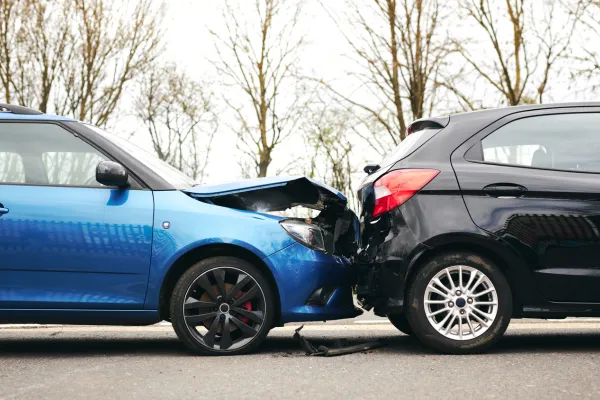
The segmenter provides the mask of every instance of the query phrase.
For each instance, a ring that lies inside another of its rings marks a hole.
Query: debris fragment
[[[341,341],[336,341],[334,348],[329,348],[323,345],[316,347],[312,344],[303,336],[300,333],[304,326],[303,325],[296,329],[293,338],[298,341],[307,356],[319,356],[330,357],[354,353],[365,351],[384,346],[385,344],[379,341],[374,341],[345,347]]]

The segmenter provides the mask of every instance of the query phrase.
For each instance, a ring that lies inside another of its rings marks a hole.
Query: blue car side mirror
[[[128,180],[128,173],[126,169],[120,164],[116,162],[112,161],[101,161],[98,165],[96,169],[96,180],[100,183],[107,186],[115,186],[120,188],[124,188],[129,185]]]

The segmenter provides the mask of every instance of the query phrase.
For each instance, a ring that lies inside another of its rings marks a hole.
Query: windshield
[[[102,129],[92,125],[84,124],[88,127],[112,142],[133,157],[142,163],[174,187],[180,189],[188,188],[197,184],[193,179],[157,157],[126,140],[118,136],[105,131]]]

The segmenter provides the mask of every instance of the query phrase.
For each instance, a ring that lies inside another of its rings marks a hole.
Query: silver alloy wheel
[[[498,298],[496,289],[489,278],[482,271],[469,266],[457,265],[446,268],[435,275],[428,284],[424,296],[425,313],[428,321],[436,331],[448,338],[455,340],[471,340],[485,333],[495,320],[498,310]]]

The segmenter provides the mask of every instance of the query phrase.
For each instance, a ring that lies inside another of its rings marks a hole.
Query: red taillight
[[[438,175],[440,171],[429,169],[400,169],[389,172],[374,182],[375,204],[372,215],[375,217],[381,214],[389,211],[401,205],[411,198],[414,194],[420,190]]]

